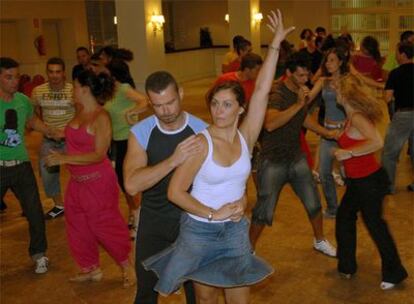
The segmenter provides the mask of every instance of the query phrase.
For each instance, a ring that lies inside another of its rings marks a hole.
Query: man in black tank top
[[[173,244],[178,235],[181,214],[182,210],[168,200],[167,195],[169,181],[175,168],[191,155],[200,152],[200,141],[193,135],[204,129],[207,125],[199,119],[181,110],[182,89],[177,84],[173,76],[166,72],[162,71],[151,74],[147,79],[144,86],[155,114],[138,123],[132,128],[128,141],[128,149],[124,164],[124,171],[125,189],[129,194],[134,195],[139,192],[143,192],[140,219],[136,240],[136,254],[137,292],[135,300],[135,304],[152,304],[157,303],[158,295],[153,289],[158,279],[154,273],[143,268],[141,262]],[[195,298],[192,283],[188,282],[184,286],[186,293],[187,303],[195,303]]]

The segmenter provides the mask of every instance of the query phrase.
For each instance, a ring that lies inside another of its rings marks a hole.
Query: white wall
[[[67,67],[68,74],[70,74],[72,65],[76,64],[76,56],[75,51],[78,46],[89,46],[88,41],[88,35],[85,6],[83,1],[28,1],[2,0],[0,12],[0,28],[1,42],[0,55],[13,57],[20,62],[20,69],[22,73],[26,73],[31,75],[39,73],[44,75],[45,69],[45,63],[50,56],[59,55],[64,59]],[[34,46],[34,40],[40,34],[44,35],[46,44],[46,56],[39,56]],[[39,19],[39,27],[35,26],[34,19]]]

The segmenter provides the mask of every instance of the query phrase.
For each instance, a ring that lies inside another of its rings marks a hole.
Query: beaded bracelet
[[[275,47],[271,45],[269,45],[268,48],[271,49],[276,50],[274,51],[279,51],[280,50],[280,46],[276,47]]]

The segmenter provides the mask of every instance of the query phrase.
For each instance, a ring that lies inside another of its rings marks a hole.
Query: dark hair
[[[99,73],[101,74],[95,75],[91,70],[85,70],[80,73],[77,80],[81,86],[89,86],[91,93],[97,100],[99,104],[103,105],[108,99],[112,98],[115,89],[115,85],[114,81],[112,77],[104,73]]]
[[[381,55],[379,49],[379,44],[377,40],[372,36],[367,36],[365,37],[364,37],[361,43],[361,46],[367,51],[370,56],[374,58],[377,63],[381,63],[382,60]]]
[[[210,107],[211,103],[212,100],[217,93],[223,90],[230,90],[234,94],[239,105],[239,106],[244,107],[246,102],[245,99],[245,93],[243,88],[240,83],[241,82],[231,80],[229,81],[224,81],[216,83],[212,88],[210,88],[206,95],[206,102],[208,107]]]
[[[100,61],[100,57],[99,53],[95,53],[93,54],[92,54],[90,59],[96,61]]]
[[[302,40],[305,39],[306,34],[308,31],[311,35],[312,37],[313,33],[312,30],[308,28],[304,28],[306,29],[303,29],[300,35],[300,37]]]
[[[64,59],[62,59],[58,57],[52,57],[50,58],[49,58],[46,64],[46,68],[49,65],[54,64],[59,65],[61,66],[63,71],[65,71],[65,64],[63,60]]]
[[[236,51],[239,56],[241,52],[241,51],[247,49],[250,45],[251,47],[251,42],[249,40],[245,39],[244,39],[239,42],[239,43],[236,47]]]
[[[114,59],[118,59],[123,60],[129,62],[133,60],[133,54],[130,50],[122,48],[115,48],[111,46],[107,46],[102,48],[98,51],[99,56],[100,55],[103,53],[104,53],[113,60]]]
[[[175,88],[175,89],[178,93],[178,85],[175,79],[169,72],[165,71],[158,71],[153,73],[148,76],[145,82],[145,90],[147,94],[151,91],[157,93],[159,93],[164,90],[170,85],[172,84]]]
[[[253,53],[248,53],[241,58],[240,70],[242,71],[247,68],[252,69],[256,67],[257,66],[261,66],[263,63],[262,57],[257,54]]]
[[[82,46],[80,48],[79,46],[76,50],[76,53],[81,51],[85,51],[89,56],[90,52],[89,51],[86,47]]]
[[[114,59],[106,66],[110,73],[113,78],[121,83],[126,83],[130,84],[135,89],[135,85],[131,76],[128,64],[126,63],[122,60],[118,59]]]
[[[406,55],[408,59],[412,59],[414,55],[414,45],[411,43],[401,43],[398,48],[399,55],[400,54],[404,54]]]
[[[340,47],[334,47],[336,48],[332,48],[326,52],[322,60],[321,65],[322,75],[326,76],[330,76],[331,75],[328,71],[326,67],[326,65],[327,59],[330,54],[335,54],[337,57],[342,63],[339,71],[341,75],[343,75],[349,72],[349,64],[348,66],[349,59],[349,55],[348,57],[347,52],[344,48]]]
[[[406,30],[408,31],[404,31],[400,36],[400,42],[404,42],[407,41],[410,37],[414,35],[414,31],[410,30]]]
[[[238,44],[242,41],[246,39],[244,37],[240,35],[237,35],[233,37],[232,41],[233,45],[234,46],[232,47],[236,49]]]
[[[4,70],[9,70],[7,69],[15,68],[19,67],[19,63],[13,59],[8,57],[0,57],[0,73]]]
[[[326,29],[324,27],[318,26],[315,30],[316,33],[322,33],[320,32],[326,33]]]
[[[305,68],[309,71],[311,71],[311,63],[310,58],[306,53],[300,52],[293,52],[288,58],[286,62],[286,69],[288,69],[292,74],[296,71],[298,67]]]

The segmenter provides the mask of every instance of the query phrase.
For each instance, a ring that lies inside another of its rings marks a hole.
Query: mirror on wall
[[[164,34],[165,48],[166,52],[171,52],[195,48],[216,46],[228,44],[228,24],[225,20],[224,17],[227,12],[227,0],[194,1],[188,0],[162,0],[162,10],[165,18],[164,29]]]

